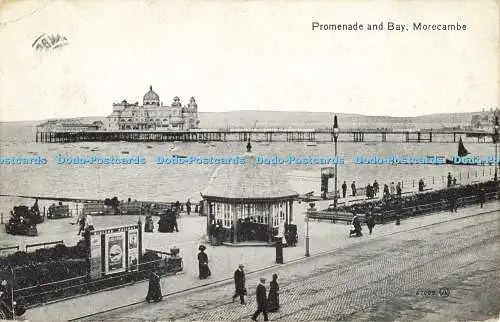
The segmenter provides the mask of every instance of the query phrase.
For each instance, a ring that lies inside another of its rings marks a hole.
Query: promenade
[[[500,306],[498,287],[499,259],[495,256],[500,245],[499,211],[479,215],[473,218],[465,218],[403,232],[390,236],[374,238],[361,244],[344,247],[323,256],[318,256],[247,275],[247,286],[249,293],[246,306],[231,302],[232,285],[220,285],[200,290],[165,297],[164,302],[157,304],[142,303],[86,318],[85,321],[142,321],[160,320],[193,321],[248,320],[256,308],[255,288],[261,275],[269,278],[274,272],[279,276],[280,290],[280,311],[270,314],[270,320],[301,321],[321,320],[412,321],[484,320],[498,317]]]
[[[145,234],[144,247],[167,251],[174,245],[179,246],[184,262],[184,273],[174,276],[170,276],[162,279],[162,288],[165,295],[176,293],[184,290],[210,284],[225,279],[230,283],[226,287],[228,294],[232,292],[232,275],[238,264],[243,263],[249,272],[271,267],[275,269],[280,266],[275,264],[275,249],[268,247],[242,247],[236,248],[207,246],[207,252],[213,276],[207,280],[199,280],[196,256],[198,245],[204,241],[203,231],[206,218],[202,217],[184,217],[179,220],[180,233],[172,234]],[[310,222],[310,247],[312,256],[324,252],[356,245],[365,245],[367,240],[371,242],[382,238],[389,240],[398,234],[417,229],[421,227],[440,223],[474,215],[478,213],[500,209],[497,202],[487,203],[482,210],[477,206],[461,209],[455,214],[444,212],[403,220],[399,227],[393,224],[379,225],[375,227],[373,235],[366,234],[361,238],[348,238],[348,232],[349,226],[342,224],[334,224],[322,222]],[[143,301],[147,288],[147,282],[141,282],[133,285],[106,292],[87,295],[31,309],[21,318],[33,321],[45,321],[49,318],[57,321],[68,320],[118,307]],[[300,211],[304,211],[307,205],[303,203],[296,206],[294,210],[297,220],[299,235],[299,242],[296,248],[284,248],[284,255],[285,265],[290,262],[304,258],[305,249],[303,216],[299,216]],[[99,228],[99,221],[104,217],[96,217],[96,224]],[[250,278],[247,285],[256,285]],[[474,217],[464,221],[474,223]],[[261,274],[248,274],[256,278]],[[196,306],[196,302],[192,302],[191,306]],[[158,306],[166,305],[167,301]]]

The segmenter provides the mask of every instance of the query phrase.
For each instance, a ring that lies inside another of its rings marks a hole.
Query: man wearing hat
[[[245,280],[244,267],[241,263],[236,271],[235,270],[234,276],[235,288],[235,292],[232,298],[232,299],[234,303],[235,298],[239,296],[240,298],[240,302],[241,304],[245,304],[244,300],[244,296],[246,292],[245,284]]]
[[[268,303],[266,293],[266,289],[265,285],[266,279],[262,277],[261,276],[259,285],[257,286],[256,293],[257,305],[257,309],[253,315],[252,318],[253,321],[256,321],[261,312],[264,316],[264,321],[268,321],[268,316],[267,307]]]

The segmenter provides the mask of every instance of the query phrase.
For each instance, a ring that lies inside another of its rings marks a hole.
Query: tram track
[[[410,242],[411,253],[402,259],[399,255],[407,251],[408,243],[403,243],[388,249],[383,246],[383,252],[373,252],[373,248],[380,249],[380,245],[369,245],[370,251],[348,249],[342,254],[336,255],[343,264],[339,266],[334,260],[320,268],[315,267],[313,273],[304,274],[298,279],[291,279],[281,282],[280,302],[284,302],[279,314],[273,315],[273,319],[285,319],[293,317],[293,320],[325,320],[318,312],[342,311],[354,307],[353,312],[357,312],[359,308],[363,305],[368,307],[386,298],[394,297],[399,287],[405,289],[407,295],[414,292],[420,286],[428,280],[439,279],[458,270],[469,267],[478,261],[475,257],[477,250],[494,241],[498,244],[499,231],[495,229],[500,220],[496,219],[478,224],[477,229],[483,232],[481,239],[469,239],[461,234],[461,230],[453,230],[448,233],[447,240],[438,239],[433,241],[416,244]],[[229,319],[234,320],[236,316],[228,314],[224,308],[225,304],[215,306],[210,305],[203,308],[213,312],[208,319],[213,320]],[[175,316],[175,320],[207,320],[206,312]],[[434,249],[441,244],[445,252],[435,252]],[[353,263],[352,256],[357,257],[361,251],[361,261],[356,258]],[[368,304],[362,302],[369,298]],[[456,243],[457,239],[464,242]],[[425,261],[420,260],[425,257]]]
[[[277,267],[281,268],[302,263],[312,259],[334,254],[353,247],[357,248],[365,242],[363,241],[359,243],[342,246],[338,248],[326,251],[320,252],[309,257],[300,258],[292,260],[280,265],[278,264],[251,271],[246,273],[247,276],[255,276],[256,274],[266,272]],[[392,236],[415,231],[427,230],[437,226],[446,224],[450,222],[465,220],[469,218],[485,215],[497,212],[499,210],[492,210],[464,216],[459,218],[451,218],[447,220],[394,232],[389,233],[372,238],[369,241],[372,242]],[[167,298],[171,298],[180,295],[187,295],[193,292],[206,290],[210,288],[228,285],[233,283],[233,278],[225,278],[205,284],[166,294],[162,297]],[[76,321],[90,318],[124,309],[129,309],[144,304],[144,301],[140,301],[108,309],[71,319],[70,321]],[[209,307],[213,310],[226,305],[229,303],[222,303]],[[496,219],[491,221],[492,222],[496,221]]]

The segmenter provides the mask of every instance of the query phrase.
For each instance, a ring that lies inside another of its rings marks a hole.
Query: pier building
[[[163,105],[158,94],[154,92],[151,85],[149,90],[143,97],[143,103],[141,107],[138,102],[130,103],[125,100],[119,103],[114,103],[112,113],[106,119],[105,124],[106,130],[110,131],[127,130],[166,131],[187,130],[197,128],[199,123],[198,112],[198,107],[195,98],[191,97],[188,105],[182,105],[180,98],[176,96],[170,106]]]
[[[37,126],[37,132],[78,132],[97,131],[103,129],[103,122],[99,121],[95,121],[91,123],[85,123],[79,119],[75,119],[63,120],[53,119],[45,122]]]

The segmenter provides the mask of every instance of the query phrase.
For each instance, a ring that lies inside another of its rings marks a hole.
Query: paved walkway
[[[196,257],[198,245],[203,237],[202,233],[206,218],[201,217],[182,218],[179,222],[181,233],[175,234],[161,234],[157,233],[145,235],[145,248],[151,248],[167,251],[174,243],[165,244],[165,238],[173,238],[180,247],[184,262],[185,272],[180,275],[162,278],[162,288],[165,294],[169,294],[190,288],[205,285],[223,279],[231,278],[234,270],[239,263],[244,263],[248,272],[275,265],[275,249],[268,247],[207,247],[207,252],[212,273],[212,278],[202,281],[197,278],[198,272]],[[399,227],[393,224],[379,225],[375,227],[373,235],[366,235],[361,238],[348,238],[348,226],[344,224],[333,224],[325,222],[311,222],[309,228],[311,237],[310,242],[311,255],[359,243],[368,240],[423,226],[472,215],[481,211],[477,205],[469,208],[460,209],[456,215],[446,212],[403,220]],[[116,307],[137,302],[143,300],[147,287],[145,281],[133,285],[103,293],[97,293],[31,309],[22,317],[31,321],[46,321],[49,316],[52,321],[67,320]],[[304,257],[305,248],[304,238],[305,226],[300,211],[304,211],[307,205],[303,203],[295,207],[294,212],[299,232],[299,242],[297,247],[285,248],[284,253],[285,262]],[[488,203],[482,211],[495,210],[499,209],[498,203]],[[198,237],[190,238],[187,234],[188,230],[198,231]],[[182,235],[184,230],[186,234]]]
[[[453,303],[461,300],[457,295],[458,285],[449,281],[448,277],[467,275],[472,272],[498,270],[500,261],[495,255],[500,243],[500,232],[497,228],[500,223],[499,211],[478,216],[371,240],[355,247],[351,246],[336,251],[329,256],[318,256],[287,265],[283,265],[255,274],[247,275],[247,286],[250,296],[246,299],[247,305],[231,303],[232,285],[223,285],[166,297],[161,304],[141,304],[90,317],[91,321],[144,321],[167,320],[210,321],[249,319],[256,308],[255,297],[255,287],[260,276],[270,277],[274,272],[279,275],[281,308],[279,312],[270,314],[272,320],[298,321],[351,319],[356,320],[412,320],[421,318],[431,312],[438,316],[446,316],[453,320],[460,320],[481,314],[491,314],[489,310],[463,309],[457,312],[420,309],[417,305],[426,295],[418,293],[430,290],[437,292],[432,302],[443,301],[448,297]],[[413,300],[414,307],[395,306],[384,312],[375,309],[389,300],[397,303],[400,296]],[[493,314],[484,318],[496,316],[500,307],[498,303],[493,305]],[[475,284],[474,289],[481,291],[487,290],[488,286]],[[498,289],[491,299],[481,299],[482,303],[498,299]],[[449,294],[439,292],[444,286],[449,290]],[[466,307],[470,301],[459,302]]]

